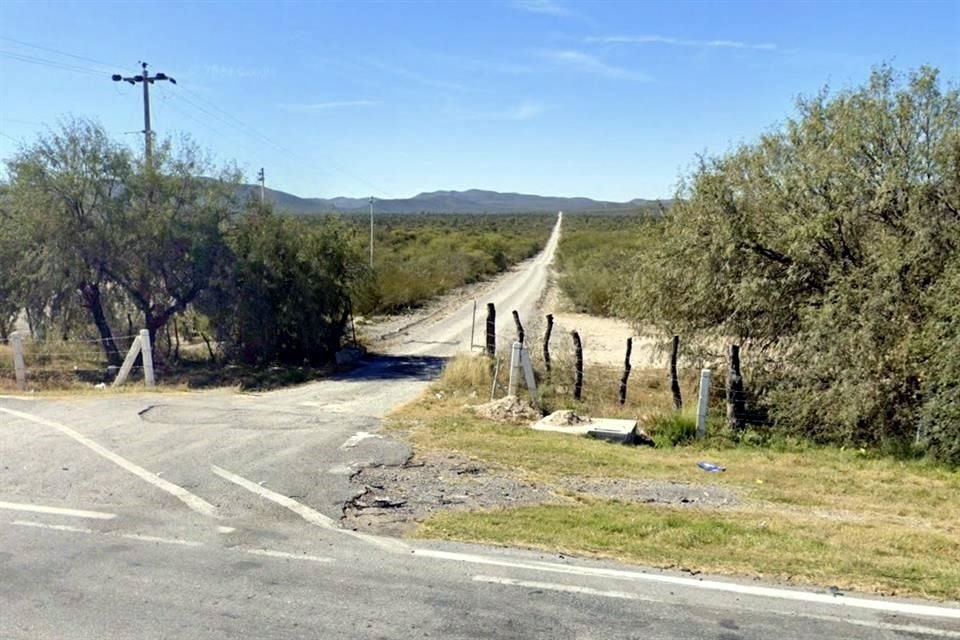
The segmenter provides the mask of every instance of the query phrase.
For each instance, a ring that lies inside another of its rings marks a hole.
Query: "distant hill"
[[[599,201],[582,197],[554,197],[473,189],[465,191],[438,191],[419,194],[411,198],[399,199],[376,199],[375,211],[382,213],[411,214],[418,213],[457,213],[461,214],[502,213],[600,211],[626,211],[657,208],[658,200],[635,199],[627,202]],[[282,191],[266,189],[267,199],[273,203],[276,210],[299,215],[307,215],[336,212],[351,213],[366,211],[368,206],[368,198],[302,198]],[[243,188],[255,196],[259,196],[259,185],[244,185]],[[664,206],[669,206],[670,201],[663,201]]]

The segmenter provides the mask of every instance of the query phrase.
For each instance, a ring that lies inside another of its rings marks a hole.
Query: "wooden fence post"
[[[626,351],[624,365],[624,371],[620,381],[619,400],[621,405],[625,404],[627,392],[627,384],[631,369],[630,359],[632,350],[632,337],[628,337],[626,344]]]
[[[152,355],[152,345],[149,330],[144,329],[140,331],[139,335],[140,341],[145,384],[148,387],[155,387],[155,376]]]
[[[706,423],[709,401],[709,396],[712,373],[710,369],[702,369],[700,379],[698,405],[697,422],[696,437],[700,439],[704,438],[706,433]]]
[[[549,349],[549,344],[554,322],[554,318],[552,314],[547,314],[546,317],[547,325],[543,345],[543,353],[546,371],[548,376],[549,376],[551,369],[551,365]]]
[[[491,357],[494,357],[496,352],[496,312],[494,303],[487,303],[486,337],[486,354]]]
[[[671,356],[670,361],[670,368],[671,388],[675,410],[682,410],[682,398],[678,375],[677,366],[679,343],[679,336],[675,335],[672,340]]]
[[[730,345],[726,395],[727,399],[727,417],[730,427],[735,431],[741,431],[746,425],[745,395],[740,360],[740,345]]]
[[[574,399],[578,401],[581,399],[583,382],[583,355],[581,339],[577,331],[573,330],[571,333],[573,339],[575,351],[575,379],[573,395]]]
[[[26,370],[24,358],[22,338],[19,332],[13,332],[10,336],[10,342],[13,349],[13,353],[15,376],[18,389],[26,391]]]
[[[522,346],[525,341],[525,334],[524,329],[521,323],[519,315],[517,310],[513,310],[512,314],[517,330],[517,339]]]

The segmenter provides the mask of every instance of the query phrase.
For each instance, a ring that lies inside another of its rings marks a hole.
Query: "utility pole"
[[[139,83],[143,84],[144,127],[145,143],[145,163],[147,167],[152,166],[152,131],[150,121],[149,85],[157,81],[168,81],[176,85],[175,79],[161,72],[154,75],[150,76],[147,70],[148,62],[140,62],[142,69],[142,74],[126,77],[119,74],[112,75],[112,80],[116,82],[124,81],[132,85]]]
[[[260,184],[260,199],[261,211],[263,210],[265,201],[265,177],[264,168],[260,168],[257,179]]]
[[[373,259],[374,251],[373,247],[374,233],[374,212],[373,208],[375,199],[371,196],[369,199],[370,215],[370,269],[373,270],[374,264]]]

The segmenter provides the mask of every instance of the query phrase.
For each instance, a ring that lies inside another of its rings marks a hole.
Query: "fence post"
[[[521,363],[526,383],[530,397],[532,403],[539,408],[540,404],[539,399],[534,372],[527,348],[521,345],[520,352]]]
[[[500,367],[500,359],[498,356],[495,361],[495,365],[492,378],[491,393],[490,400],[491,402],[496,399],[496,392],[498,384],[498,378]]]
[[[696,435],[698,439],[704,438],[706,434],[706,423],[709,400],[709,396],[712,373],[710,369],[702,369],[700,377]]]
[[[129,350],[112,385],[114,387],[124,384],[133,366],[137,356],[141,353],[141,338],[138,336],[133,339]]]
[[[577,331],[573,330],[571,333],[573,339],[575,351],[575,379],[573,395],[574,399],[578,401],[581,399],[583,382],[583,356],[581,339]]]
[[[473,351],[475,339],[475,327],[477,306],[477,302],[475,299],[473,302],[473,307],[471,327],[470,348],[471,353]]]
[[[518,378],[517,374],[521,366],[521,353],[522,345],[519,341],[512,344],[511,353],[509,374],[508,383],[508,395],[513,396],[517,396],[517,386]]]
[[[512,313],[515,324],[516,324],[518,340],[521,344],[524,344],[525,334],[523,327],[521,323],[519,315],[517,310],[513,310]]]
[[[671,389],[673,398],[674,405],[676,410],[682,410],[682,398],[678,375],[677,366],[679,343],[679,336],[674,335],[672,341],[670,364]]]
[[[487,303],[486,337],[486,352],[489,357],[494,357],[496,352],[496,312],[494,303]]]
[[[547,314],[546,317],[547,325],[543,345],[543,353],[546,372],[549,377],[551,369],[551,365],[549,349],[549,344],[553,326],[554,318],[552,314]]]
[[[740,345],[731,344],[729,354],[729,365],[726,394],[727,398],[727,417],[730,427],[735,431],[741,431],[745,425],[745,417],[746,413],[743,380],[741,373],[740,358]]]
[[[632,350],[632,337],[628,337],[626,344],[626,352],[624,364],[624,371],[620,381],[619,400],[621,405],[625,404],[627,393],[627,384],[631,369],[630,358]]]
[[[24,358],[22,338],[19,332],[12,332],[10,336],[10,340],[13,350],[15,376],[18,389],[26,391],[26,370]]]
[[[139,333],[144,373],[145,386],[150,387],[155,387],[155,378],[152,354],[152,346],[149,331],[145,329]]]

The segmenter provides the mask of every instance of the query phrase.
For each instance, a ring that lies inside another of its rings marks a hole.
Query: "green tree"
[[[938,284],[957,262],[960,245],[960,104],[956,89],[943,90],[936,70],[924,67],[904,78],[885,66],[875,71],[865,87],[833,94],[826,92],[798,103],[798,115],[779,129],[720,158],[703,159],[660,226],[658,239],[637,256],[637,279],[622,307],[635,321],[712,346],[731,339],[747,344],[755,365],[772,364],[770,372],[757,371],[756,385],[770,391],[763,399],[780,425],[818,440],[903,445],[913,437],[924,406],[940,388],[925,386],[932,369],[923,337],[944,288]]]

